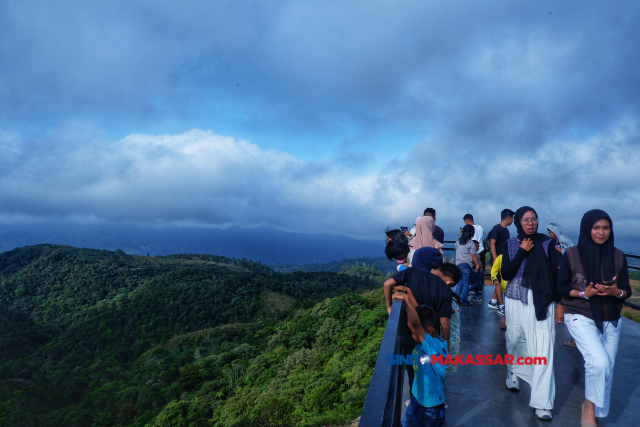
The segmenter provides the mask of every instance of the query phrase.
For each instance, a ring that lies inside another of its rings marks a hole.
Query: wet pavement
[[[505,386],[507,366],[458,365],[457,372],[446,374],[445,394],[448,406],[444,426],[494,426],[498,427],[527,426],[580,426],[581,406],[584,400],[584,362],[578,348],[565,346],[563,341],[573,339],[563,323],[556,327],[554,371],[556,389],[555,406],[552,411],[553,421],[538,420],[528,406],[530,395],[529,385],[521,379],[519,392],[508,391]],[[599,420],[600,426],[640,426],[640,325],[624,317],[615,368],[610,411],[608,417]],[[500,354],[505,355],[505,332],[498,328],[502,317],[493,309],[486,306],[490,298],[484,297],[484,301],[473,306],[461,308],[461,354]],[[493,286],[485,286],[485,295],[493,294]],[[404,399],[408,399],[408,382],[405,378]]]

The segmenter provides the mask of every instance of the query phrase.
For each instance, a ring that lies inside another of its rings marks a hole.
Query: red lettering
[[[488,365],[492,365],[494,363],[493,358],[493,356],[489,354],[488,354],[484,356],[485,363]]]
[[[454,363],[452,358],[450,357],[452,356],[448,354],[446,357],[445,362],[443,363],[448,364],[450,365]]]
[[[484,355],[479,354],[477,355],[476,356],[476,363],[474,364],[480,365],[484,365],[485,363],[483,356]]]
[[[547,358],[545,357],[534,357],[534,364],[539,365],[546,365],[547,363]]]
[[[464,355],[455,355],[454,357],[454,361],[453,363],[457,365],[459,364],[464,365]]]
[[[432,365],[437,363],[441,365],[443,364],[443,355],[441,354],[439,355],[432,355],[431,358]]]
[[[514,360],[514,356],[509,354],[508,354],[506,355],[505,356],[505,364],[513,365]]]
[[[475,365],[475,363],[474,359],[472,355],[468,355],[466,360],[465,364],[470,364]]]
[[[494,360],[494,365],[498,365],[499,364],[503,365],[505,364],[503,360],[501,355],[499,353]]]

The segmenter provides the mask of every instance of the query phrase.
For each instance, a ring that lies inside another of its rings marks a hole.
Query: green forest
[[[209,255],[130,256],[121,251],[93,250],[47,244],[20,248],[0,254],[0,426],[309,426],[344,425],[360,415],[384,330],[387,316],[380,285],[385,275],[374,266],[359,265],[336,272],[305,272],[279,273],[261,263]]]

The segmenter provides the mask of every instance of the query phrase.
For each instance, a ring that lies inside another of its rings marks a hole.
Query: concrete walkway
[[[556,326],[555,355],[554,367],[556,390],[555,407],[552,411],[553,418],[551,422],[538,420],[528,406],[530,395],[529,385],[521,379],[519,392],[508,391],[505,386],[506,366],[482,366],[466,365],[458,366],[457,372],[446,375],[445,392],[448,408],[444,425],[449,427],[468,426],[508,427],[517,426],[580,426],[581,405],[584,400],[584,361],[577,348],[565,346],[563,341],[572,339],[565,325]],[[640,325],[624,317],[616,363],[609,416],[600,420],[600,426],[640,426]],[[498,329],[501,319],[496,310],[487,307],[488,298],[474,306],[461,308],[461,354],[495,354],[505,355],[504,331]],[[492,295],[494,286],[485,286],[485,295]],[[408,381],[405,380],[405,400],[408,399]]]

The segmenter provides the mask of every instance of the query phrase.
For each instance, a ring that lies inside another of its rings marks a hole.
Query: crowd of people
[[[502,320],[499,326],[505,333],[506,353],[515,359],[544,358],[545,364],[507,364],[505,385],[508,390],[519,391],[521,379],[531,386],[530,408],[540,420],[551,420],[555,397],[553,363],[556,324],[565,323],[573,339],[564,343],[578,348],[585,361],[585,395],[580,422],[582,427],[598,426],[598,418],[608,416],[613,373],[621,326],[622,302],[632,294],[624,252],[614,247],[613,221],[606,212],[596,209],[585,213],[581,221],[579,241],[575,247],[556,222],[548,223],[545,234],[539,231],[539,216],[533,208],[524,206],[515,211],[503,209],[499,221],[484,239],[484,229],[474,222],[473,215],[466,213],[450,261],[444,255],[444,231],[435,225],[436,210],[428,207],[416,220],[414,228],[387,229],[385,253],[389,259],[398,261],[397,272],[384,283],[384,294],[389,313],[394,299],[405,301],[410,335],[401,336],[403,355],[412,355],[422,363],[406,367],[412,392],[402,423],[403,427],[443,425],[447,406],[444,392],[445,374],[455,372],[456,365],[424,362],[432,357],[458,355],[460,348],[460,308],[480,303],[485,285],[485,255],[490,252],[492,296],[487,305],[498,312]],[[517,236],[511,237],[508,226],[516,226]]]

